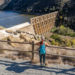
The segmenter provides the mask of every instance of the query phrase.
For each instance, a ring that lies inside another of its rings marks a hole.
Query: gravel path
[[[51,67],[41,67],[38,65],[31,65],[29,61],[18,59],[20,60],[14,60],[14,61],[10,59],[0,58],[0,75],[75,75],[75,67],[74,67],[67,65],[48,65]]]

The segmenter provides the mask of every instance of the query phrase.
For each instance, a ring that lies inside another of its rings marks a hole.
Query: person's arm
[[[39,45],[40,47],[40,42],[39,42],[34,45]],[[38,47],[38,49],[40,55],[40,51]]]
[[[39,42],[37,43],[36,44],[36,45],[40,45],[40,42]]]
[[[45,44],[46,46],[50,46],[49,45],[46,41]]]

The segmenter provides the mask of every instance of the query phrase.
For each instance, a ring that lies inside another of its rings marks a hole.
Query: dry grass
[[[4,52],[5,51],[0,49],[0,54],[3,54]]]

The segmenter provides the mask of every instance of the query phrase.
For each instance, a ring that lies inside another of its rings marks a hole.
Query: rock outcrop
[[[5,0],[0,0],[0,7],[3,3],[4,5]]]

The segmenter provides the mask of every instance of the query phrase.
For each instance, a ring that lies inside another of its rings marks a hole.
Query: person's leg
[[[45,54],[43,54],[43,63],[45,66]]]
[[[40,53],[40,65],[42,65],[42,55]]]

